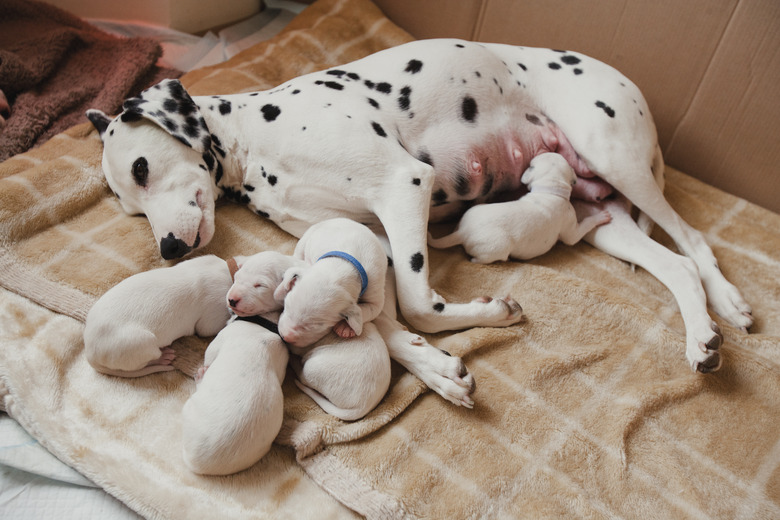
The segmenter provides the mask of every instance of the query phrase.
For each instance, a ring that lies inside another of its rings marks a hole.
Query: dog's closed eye
[[[134,181],[138,186],[142,187],[146,187],[148,180],[148,162],[144,157],[140,157],[136,159],[132,166],[132,173]]]

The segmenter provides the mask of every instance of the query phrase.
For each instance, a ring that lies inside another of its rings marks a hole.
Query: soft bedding
[[[483,266],[471,263],[461,249],[430,251],[431,283],[445,298],[462,302],[484,294],[511,294],[524,306],[527,322],[503,329],[482,328],[428,335],[429,342],[463,358],[477,379],[474,410],[453,407],[396,364],[390,391],[378,408],[361,420],[347,424],[325,414],[286,377],[284,426],[271,453],[249,470],[227,477],[200,477],[188,472],[181,459],[181,406],[194,389],[194,374],[208,340],[187,337],[175,344],[178,370],[130,380],[97,374],[83,355],[83,320],[91,304],[112,285],[134,273],[163,265],[145,218],[126,216],[105,184],[100,167],[101,142],[88,123],[59,134],[43,146],[0,163],[0,355],[0,395],[5,410],[50,451],[141,514],[150,518],[338,518],[362,515],[372,518],[543,518],[547,517],[706,518],[780,518],[780,432],[775,423],[780,410],[780,260],[780,217],[668,167],[666,194],[676,211],[709,238],[724,273],[752,303],[756,322],[752,335],[744,335],[718,319],[724,337],[724,368],[712,375],[692,374],[684,358],[684,327],[672,295],[652,276],[583,244],[557,247],[537,260]],[[270,88],[296,75],[343,63],[412,39],[383,16],[368,0],[318,0],[272,40],[256,45],[223,64],[190,72],[181,79],[192,95],[221,94]],[[224,202],[217,207],[216,237],[203,252],[225,257],[269,249],[291,253],[296,239],[240,205]],[[653,237],[670,246],[668,238],[658,230]]]

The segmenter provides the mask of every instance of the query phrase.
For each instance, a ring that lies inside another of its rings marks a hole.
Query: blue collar
[[[319,257],[317,261],[327,257],[338,257],[348,261],[357,269],[361,279],[361,291],[359,297],[362,297],[367,288],[368,280],[367,273],[359,261],[352,256],[344,252],[338,251],[332,251],[326,253]]]

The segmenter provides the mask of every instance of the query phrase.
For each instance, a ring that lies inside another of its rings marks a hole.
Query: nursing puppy
[[[284,309],[279,320],[279,333],[286,342],[295,347],[304,347],[312,344],[323,337],[331,329],[343,339],[361,334],[364,323],[370,322],[379,315],[384,304],[385,281],[388,262],[386,252],[375,234],[363,225],[345,218],[337,218],[324,221],[312,226],[303,234],[294,251],[294,257],[304,261],[305,265],[296,266],[288,269],[273,296],[278,301],[284,301]]]
[[[211,343],[205,353],[203,370],[196,390],[182,409],[183,459],[188,468],[195,473],[211,475],[226,475],[246,469],[261,459],[269,450],[282,425],[283,415],[282,383],[284,379],[288,360],[287,349],[278,334],[259,325],[239,318],[230,322]]]
[[[445,248],[462,244],[473,262],[485,264],[509,259],[526,260],[545,254],[560,240],[568,245],[574,245],[595,227],[612,221],[609,212],[603,211],[587,217],[578,223],[574,208],[570,202],[570,195],[577,178],[573,169],[561,155],[554,153],[545,153],[533,158],[521,181],[529,187],[530,192],[516,201],[476,205],[469,209],[462,217],[456,229],[452,234],[436,239],[428,234],[428,245],[437,248]]]
[[[110,289],[96,302],[87,315],[84,333],[85,351],[88,362],[98,371],[106,374],[127,377],[137,377],[161,371],[173,370],[171,363],[175,356],[172,349],[167,348],[174,340],[187,335],[213,336],[223,328],[230,317],[225,304],[225,295],[231,284],[231,276],[226,262],[212,254],[181,262],[173,267],[156,269],[131,276]]]

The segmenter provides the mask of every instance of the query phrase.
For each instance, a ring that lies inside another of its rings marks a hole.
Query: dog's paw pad
[[[699,362],[694,362],[694,370],[701,373],[705,374],[714,372],[718,370],[721,366],[722,358],[719,352],[714,350],[709,353],[711,354],[704,360]]]

